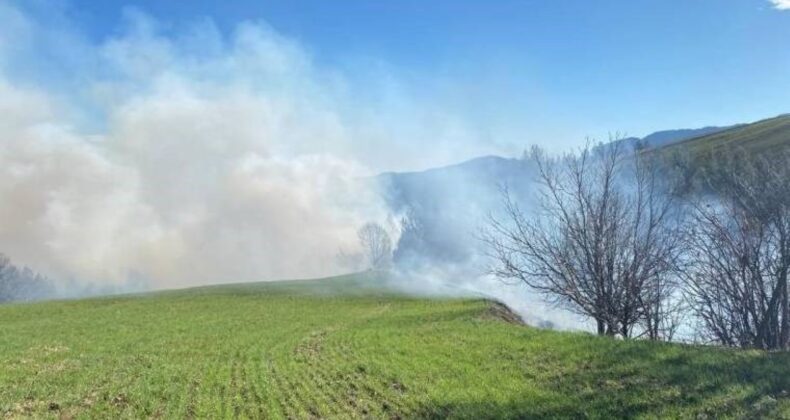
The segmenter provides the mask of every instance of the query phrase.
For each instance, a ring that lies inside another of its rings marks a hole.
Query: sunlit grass
[[[660,149],[666,152],[677,152],[682,155],[695,157],[704,160],[700,164],[705,163],[706,153],[725,150],[733,150],[741,148],[748,152],[755,154],[777,152],[785,149],[790,139],[790,114],[778,117],[762,120],[754,123],[736,127],[715,133],[693,138],[668,145]]]
[[[386,292],[365,275],[317,281],[212,287],[143,295],[7,306],[0,307],[0,415],[15,417],[240,417],[247,418],[372,417],[376,418],[447,417],[589,417],[636,416],[659,417],[790,416],[790,355],[639,342],[624,342],[582,334],[545,331],[506,322],[493,315],[490,302],[482,300],[413,298]]]

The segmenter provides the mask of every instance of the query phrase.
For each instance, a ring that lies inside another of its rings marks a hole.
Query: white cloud
[[[790,10],[790,0],[768,0],[773,4],[774,8],[781,10]]]

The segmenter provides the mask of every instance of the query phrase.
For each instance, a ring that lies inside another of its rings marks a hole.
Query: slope
[[[687,153],[696,156],[713,151],[740,148],[753,153],[761,153],[770,152],[790,145],[790,115],[784,115],[738,126],[711,134],[696,137],[668,145],[662,149],[665,151]]]
[[[489,301],[472,299],[420,299],[391,292],[369,274],[316,281],[245,284],[92,299],[0,306],[0,415],[7,417],[121,417],[418,418],[620,417],[625,416],[700,417],[790,416],[790,355],[633,341],[624,342],[577,333],[562,333],[535,329],[511,322],[513,318]]]

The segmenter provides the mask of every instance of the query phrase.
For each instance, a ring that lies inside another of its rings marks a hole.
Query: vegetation
[[[741,154],[721,156],[718,160],[721,169],[714,171],[708,185],[713,194],[702,195],[692,203],[688,252],[686,268],[683,273],[691,306],[704,327],[705,333],[715,341],[732,346],[790,350],[790,295],[788,291],[788,277],[790,273],[790,185],[787,181],[790,176],[790,153],[775,153],[770,157],[756,158]]]
[[[26,301],[44,298],[54,294],[53,286],[47,278],[42,275],[35,272],[27,267],[19,267],[13,264],[9,258],[3,254],[0,254],[0,304],[12,301]]]
[[[665,146],[661,149],[666,152],[677,152],[683,155],[701,156],[709,156],[711,152],[737,149],[742,148],[754,153],[772,152],[787,147],[790,136],[790,115],[784,115],[749,124],[741,125],[719,132],[690,139]]]
[[[363,252],[364,259],[368,269],[385,269],[390,265],[392,258],[392,242],[386,230],[380,225],[373,222],[369,222],[362,226],[358,231],[358,236]]]
[[[790,417],[790,354],[735,350],[640,341],[621,341],[584,334],[541,330],[514,323],[512,315],[501,306],[482,299],[425,299],[409,297],[384,289],[385,279],[353,276],[323,280],[220,286],[149,294],[1,306],[0,314],[0,415],[10,417],[274,417],[479,418],[504,417],[727,417]]]
[[[520,281],[550,300],[595,321],[599,335],[644,336],[654,340],[671,340],[685,318],[696,329],[697,336],[723,345],[771,350],[790,350],[790,187],[790,151],[782,148],[769,153],[756,153],[745,146],[706,151],[707,163],[697,175],[651,152],[627,149],[621,140],[596,147],[588,145],[579,152],[552,159],[536,148],[530,157],[538,169],[537,198],[528,214],[504,190],[504,216],[493,217],[483,238],[493,259],[490,272],[503,279]],[[708,143],[710,138],[727,138],[729,132],[775,134],[789,117],[781,117],[703,137],[685,145],[689,148]]]
[[[492,272],[500,278],[519,281],[573,311],[596,321],[598,335],[617,335],[627,338],[635,334],[653,339],[671,339],[677,327],[677,305],[673,303],[677,268],[683,245],[675,196],[663,188],[657,166],[626,149],[621,141],[594,149],[589,145],[578,154],[568,154],[557,159],[548,158],[540,149],[534,148],[530,157],[538,169],[538,198],[529,215],[504,191],[504,217],[492,217],[484,240],[493,259]]]

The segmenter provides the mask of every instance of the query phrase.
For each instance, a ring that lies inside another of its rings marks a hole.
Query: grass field
[[[684,141],[670,144],[659,149],[665,152],[677,152],[685,156],[694,156],[699,157],[711,152],[741,148],[746,151],[754,154],[769,153],[785,149],[790,143],[790,114],[738,126],[719,132],[689,139]]]
[[[379,289],[375,280],[361,275],[322,280],[210,287],[140,295],[0,306],[0,417],[30,417],[295,418],[432,418],[617,417],[790,417],[790,354],[660,344],[638,341],[624,342],[587,335],[540,330],[508,322],[507,312],[485,300],[453,299],[435,300],[406,297]]]

